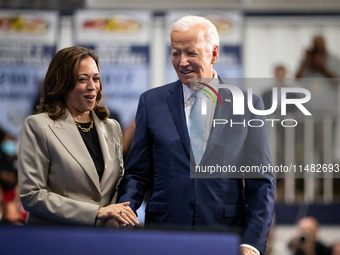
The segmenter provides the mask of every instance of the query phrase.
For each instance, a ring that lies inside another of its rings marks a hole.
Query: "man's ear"
[[[212,58],[211,63],[213,64],[217,61],[219,53],[219,46],[215,45],[214,44],[212,54]]]

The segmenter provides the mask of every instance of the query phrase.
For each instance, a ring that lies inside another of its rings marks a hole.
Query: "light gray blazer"
[[[100,120],[92,110],[92,115],[99,139],[103,157],[105,168],[101,181],[100,181],[93,161],[69,111],[67,110],[64,118],[56,121],[50,119],[46,113],[39,114],[30,116],[25,120],[21,134],[18,161],[18,172],[20,196],[24,209],[28,211],[26,225],[73,225],[96,226],[103,225],[102,221],[96,220],[96,215],[99,208],[116,202],[117,187],[124,173],[122,150],[121,142],[122,134],[119,124],[114,120],[108,119],[104,121]]]

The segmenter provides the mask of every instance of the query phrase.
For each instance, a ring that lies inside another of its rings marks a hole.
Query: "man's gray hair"
[[[207,44],[212,48],[215,45],[219,46],[219,36],[216,28],[214,24],[206,18],[198,16],[194,16],[188,15],[190,16],[185,16],[176,21],[171,27],[170,31],[170,35],[174,30],[185,31],[197,25],[201,25],[205,26],[204,36]]]

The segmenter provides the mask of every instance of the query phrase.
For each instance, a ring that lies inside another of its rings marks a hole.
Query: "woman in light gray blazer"
[[[114,120],[108,119],[109,114],[106,108],[98,105],[101,98],[102,85],[100,77],[97,54],[93,51],[80,47],[69,47],[61,50],[55,55],[50,64],[44,81],[42,98],[38,110],[38,114],[30,116],[25,120],[20,139],[18,174],[20,195],[23,206],[29,212],[25,224],[32,225],[68,225],[99,226],[108,225],[113,226],[138,224],[137,218],[127,203],[116,204],[117,187],[124,173],[121,142],[122,134],[119,124]]]

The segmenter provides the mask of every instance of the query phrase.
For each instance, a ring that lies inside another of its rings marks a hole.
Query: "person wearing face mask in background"
[[[18,183],[17,174],[17,143],[14,137],[5,131],[0,129],[0,207],[1,223],[4,224],[16,224],[14,225],[22,224],[26,216],[26,213],[22,206],[18,192],[17,181]]]

